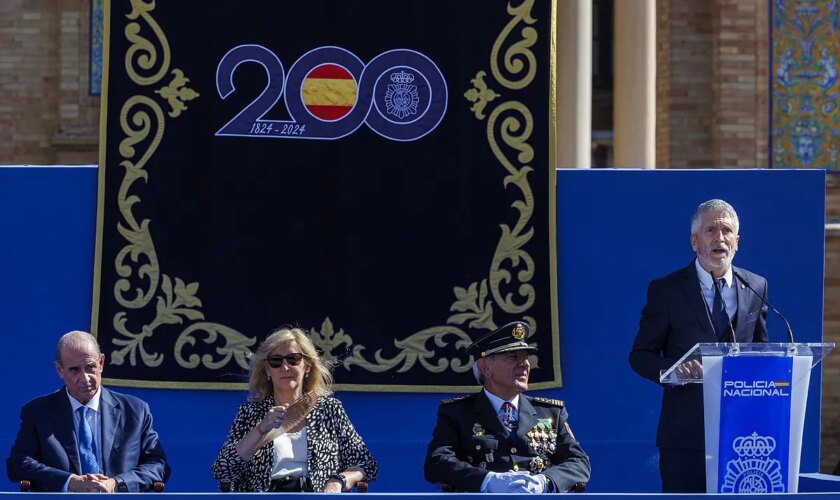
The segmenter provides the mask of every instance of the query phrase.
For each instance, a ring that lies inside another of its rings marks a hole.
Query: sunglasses
[[[284,359],[290,366],[298,366],[304,358],[304,353],[291,353],[284,356],[282,355],[273,355],[268,357],[267,361],[270,367],[275,368],[279,368],[283,366]]]

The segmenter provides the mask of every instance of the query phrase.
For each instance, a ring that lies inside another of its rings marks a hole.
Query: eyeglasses
[[[304,358],[304,353],[291,353],[284,356],[282,355],[273,355],[268,357],[267,361],[270,367],[275,368],[282,368],[284,360],[291,366],[298,366]]]

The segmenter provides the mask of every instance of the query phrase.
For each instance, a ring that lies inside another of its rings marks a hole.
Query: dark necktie
[[[87,418],[88,417],[89,407],[83,406],[78,409],[80,416],[78,439],[79,441],[79,448],[81,463],[81,474],[96,473],[100,472],[96,458],[95,447],[92,430]]]
[[[731,336],[729,333],[729,317],[726,311],[721,292],[721,287],[724,283],[724,279],[717,279],[713,277],[714,296],[712,310],[712,318],[715,331],[719,340],[723,342],[731,341]]]
[[[511,434],[514,434],[516,430],[517,424],[515,412],[516,410],[513,404],[509,402],[506,402],[502,404],[500,411],[500,417],[504,426],[508,429]]]

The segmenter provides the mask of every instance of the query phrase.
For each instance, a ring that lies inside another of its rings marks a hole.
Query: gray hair
[[[738,216],[735,210],[730,204],[723,200],[719,199],[711,199],[700,204],[695,211],[691,219],[691,234],[695,235],[700,226],[701,217],[707,212],[713,211],[716,212],[722,212],[733,220],[735,233],[739,233],[739,221]]]
[[[473,365],[472,368],[472,372],[475,379],[478,384],[483,386],[484,384],[484,378],[480,371],[477,364],[478,360],[476,360]]]
[[[62,350],[66,348],[78,351],[87,351],[91,349],[95,352],[97,358],[101,357],[101,351],[95,337],[90,333],[82,331],[72,331],[63,335],[59,340],[56,347],[56,362],[63,367],[63,362],[61,356]]]

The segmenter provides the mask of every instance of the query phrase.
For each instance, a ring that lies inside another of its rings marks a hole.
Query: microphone
[[[786,326],[789,343],[794,344],[794,340],[791,327],[787,319],[774,307],[761,295],[751,287],[749,283],[739,274],[733,270],[733,275],[747,288],[751,291],[770,309],[779,317],[783,320]]]

